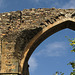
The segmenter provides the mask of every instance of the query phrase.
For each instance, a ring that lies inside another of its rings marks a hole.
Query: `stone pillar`
[[[13,42],[8,42],[3,39],[1,42],[2,42],[1,45],[2,43],[1,49],[1,53],[0,51],[1,55],[1,72],[0,73],[5,73],[1,75],[19,75],[18,74],[19,69],[18,71],[19,67],[18,65],[19,65],[18,61],[14,56],[14,51],[15,53],[14,48],[15,43]],[[12,74],[9,74],[10,73]],[[15,73],[16,74],[14,74],[14,73]]]
[[[0,73],[1,71],[1,49],[2,47],[1,42],[1,38],[0,41]]]
[[[29,67],[28,63],[24,63],[23,70],[22,71],[22,75],[29,75]]]

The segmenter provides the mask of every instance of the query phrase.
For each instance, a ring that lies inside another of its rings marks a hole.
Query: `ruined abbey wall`
[[[58,22],[59,24],[60,20],[64,19],[65,22],[65,19],[69,19],[67,18],[73,19],[74,22],[75,20],[75,9],[63,9],[47,8],[39,8],[37,9],[33,8],[31,9],[25,9],[22,11],[14,11],[10,12],[0,13],[0,73],[21,73],[22,71],[23,66],[21,67],[20,63],[22,62],[21,61],[24,57],[24,55],[23,55],[25,51],[25,49],[27,45],[36,34],[42,30],[50,25],[52,26],[55,22]],[[70,28],[74,30],[75,30],[75,27],[72,27],[67,25],[65,28]],[[23,65],[24,62],[22,64]],[[27,75],[26,73],[25,75]]]

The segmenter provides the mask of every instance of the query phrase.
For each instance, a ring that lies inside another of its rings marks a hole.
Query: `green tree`
[[[69,37],[65,36],[68,40],[70,43],[69,43],[72,47],[72,48],[71,52],[75,52],[75,38],[70,39]],[[75,61],[71,61],[73,62],[70,62],[66,65],[72,65],[73,70],[74,71],[69,74],[71,75],[75,75]],[[58,70],[55,75],[60,75],[58,74],[63,75],[65,74],[61,72],[59,74]]]
[[[60,72],[57,71],[54,75],[64,75],[64,73]]]
[[[70,43],[69,43],[72,47],[72,48],[71,52],[75,52],[75,38],[73,39],[74,38],[70,39],[70,38],[66,36]],[[66,65],[72,65],[73,70],[74,71],[69,74],[71,75],[75,75],[75,61],[71,61],[73,62],[70,62]]]
[[[68,40],[70,43],[69,43],[72,47],[72,48],[71,52],[75,52],[75,38],[73,39],[74,38],[70,39],[69,37],[65,36]]]

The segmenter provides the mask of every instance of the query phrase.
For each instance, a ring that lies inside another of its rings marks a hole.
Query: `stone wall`
[[[59,20],[66,18],[71,18],[75,19],[75,9],[63,9],[47,8],[39,8],[37,9],[33,8],[31,9],[25,9],[22,11],[14,11],[10,12],[0,13],[0,56],[1,54],[0,59],[1,57],[0,62],[0,73],[19,73],[21,72],[20,61],[21,61],[23,57],[23,53],[25,48],[31,39],[39,32],[44,28],[51,24],[51,25],[57,21],[59,22]]]

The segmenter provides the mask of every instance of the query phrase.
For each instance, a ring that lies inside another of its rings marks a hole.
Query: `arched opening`
[[[21,65],[22,68],[23,66],[22,71],[23,75],[26,74],[24,75],[28,75],[27,71],[28,73],[28,61],[31,55],[37,46],[48,37],[57,32],[61,30],[67,28],[71,28],[69,29],[75,30],[75,24],[74,20],[70,19],[65,19],[63,20],[62,20],[53,24],[48,26],[48,27],[43,28],[45,29],[41,29],[43,30],[39,32],[29,43],[25,49],[24,56],[24,58],[22,60],[20,65]],[[24,68],[24,66],[25,66],[25,67]]]
[[[75,58],[75,53],[72,53],[71,50],[72,48],[69,44],[69,40],[68,42],[67,38],[65,38],[66,35],[70,37],[70,38],[74,38],[75,37],[74,33],[75,35],[75,32],[72,30],[67,28],[65,29],[64,29],[50,36],[41,43],[35,50],[31,56],[28,62],[29,66],[29,74],[32,75],[53,75],[53,74],[55,75],[56,70],[57,71],[62,72],[65,74],[63,75],[68,75],[72,72],[73,68],[72,69],[71,65],[67,65],[68,63],[75,60],[74,56]]]

